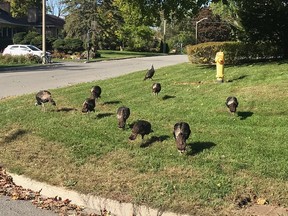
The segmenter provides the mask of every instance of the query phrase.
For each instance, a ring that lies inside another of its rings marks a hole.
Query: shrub
[[[280,49],[276,46],[272,44],[267,43],[251,44],[239,42],[209,42],[196,45],[188,45],[186,48],[189,60],[193,63],[210,64],[214,63],[215,57],[217,52],[223,51],[225,56],[225,64],[236,64],[254,61],[261,61],[269,59],[282,58],[283,54]]]
[[[78,39],[74,39],[68,38],[66,39],[58,39],[53,42],[53,49],[57,51],[58,52],[62,52],[72,54],[76,52],[79,52],[84,51],[83,43],[82,40]]]
[[[11,56],[13,55],[0,55],[0,63],[5,64],[37,64],[42,62],[41,58],[39,56],[27,55]]]
[[[21,44],[25,37],[27,33],[28,32],[20,32],[15,34],[14,33],[13,39],[13,43],[16,44]]]

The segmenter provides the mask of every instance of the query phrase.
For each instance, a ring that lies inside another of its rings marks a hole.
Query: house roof
[[[18,26],[42,26],[42,16],[39,16],[39,19],[36,21],[38,22],[28,22],[28,18],[27,17],[17,18],[19,19],[14,18],[7,12],[1,9],[0,10],[0,24],[4,24]],[[65,20],[56,16],[48,14],[47,13],[45,17],[46,19],[46,26],[49,27],[63,27],[65,23]]]
[[[0,10],[0,24],[14,25],[17,26],[22,25],[20,26],[27,25],[21,21],[14,18],[7,12],[1,9]]]

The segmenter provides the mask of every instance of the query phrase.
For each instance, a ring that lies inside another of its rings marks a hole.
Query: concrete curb
[[[160,210],[154,209],[144,206],[139,206],[129,203],[121,203],[117,201],[94,196],[90,195],[80,194],[74,191],[68,190],[64,188],[60,187],[53,186],[27,178],[28,177],[20,176],[15,174],[9,173],[12,177],[15,184],[24,188],[28,188],[34,191],[40,191],[41,189],[41,194],[48,197],[55,197],[57,196],[63,199],[67,199],[71,200],[71,203],[84,207],[88,213],[95,213],[100,214],[100,211],[105,209],[113,215],[120,216],[181,216],[189,216],[185,215],[178,214],[171,212],[164,212]]]

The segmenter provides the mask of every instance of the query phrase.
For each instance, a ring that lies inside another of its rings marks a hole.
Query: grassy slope
[[[58,113],[52,106],[47,106],[48,112],[41,112],[38,107],[34,107],[34,95],[27,95],[0,101],[1,118],[0,133],[0,160],[12,171],[24,174],[33,178],[57,185],[62,185],[86,193],[90,193],[126,202],[130,201],[180,212],[209,215],[232,211],[237,203],[246,197],[267,198],[271,204],[288,206],[287,128],[288,64],[269,63],[225,68],[225,79],[231,81],[220,84],[215,83],[215,68],[185,64],[158,69],[153,80],[161,83],[162,89],[158,97],[151,94],[152,81],[143,81],[145,72],[139,72],[117,78],[78,85],[60,89],[51,90],[57,105]],[[139,136],[135,142],[128,141],[130,129],[123,131],[117,128],[115,109],[122,105],[129,106],[131,110],[130,123],[138,119],[144,119],[151,122],[154,133],[150,134],[143,145]],[[189,148],[186,155],[179,155],[172,134],[172,127],[178,121],[187,121],[193,132],[188,141]],[[95,114],[87,115],[81,114],[81,104],[89,94],[89,88],[95,84],[101,85],[103,91],[102,98],[98,101]],[[230,116],[224,104],[225,100],[228,95],[237,95],[239,102],[238,116]]]

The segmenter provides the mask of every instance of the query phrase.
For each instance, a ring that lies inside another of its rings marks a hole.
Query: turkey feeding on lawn
[[[141,135],[142,139],[143,142],[143,140],[145,135],[147,135],[152,132],[154,131],[151,129],[151,125],[148,121],[142,120],[137,120],[139,121],[135,122],[132,128],[132,132],[130,136],[129,137],[130,140],[134,140],[136,139],[138,134]]]
[[[130,114],[130,109],[128,107],[122,106],[123,107],[119,107],[117,110],[117,111],[118,127],[123,129],[123,130],[125,129],[126,121],[129,118]]]
[[[148,79],[152,79],[153,76],[155,72],[154,66],[152,65],[151,67],[147,72],[144,78],[144,80]]]
[[[53,105],[56,106],[56,102],[54,101],[50,92],[46,90],[43,90],[39,91],[36,95],[36,101],[35,105],[38,106],[36,105],[41,105],[44,111],[45,111],[45,107],[44,104],[48,102],[49,102]]]
[[[96,99],[101,98],[101,94],[102,90],[100,86],[96,85],[97,86],[93,86],[91,90],[91,93],[94,94]]]
[[[82,113],[88,113],[93,111],[94,113],[95,111],[96,104],[96,100],[97,92],[93,91],[92,92],[93,87],[91,90],[91,96],[84,101],[82,105]]]
[[[159,83],[154,83],[152,86],[152,90],[153,94],[158,96],[158,94],[161,90],[161,84]]]
[[[226,99],[226,103],[225,103],[228,108],[229,108],[230,113],[235,114],[236,111],[238,106],[238,101],[236,97],[232,96],[231,96]]]
[[[190,127],[188,123],[184,122],[179,122],[174,125],[173,135],[176,141],[176,146],[178,150],[181,154],[186,151],[186,141],[189,137],[191,133]]]

